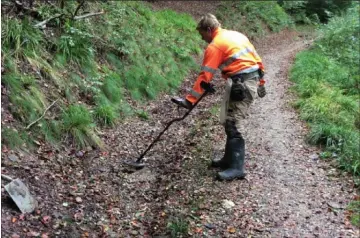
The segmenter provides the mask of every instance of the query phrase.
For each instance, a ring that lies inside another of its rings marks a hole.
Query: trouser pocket
[[[241,101],[245,99],[247,95],[247,89],[243,83],[236,83],[232,85],[230,95],[230,99],[233,101]]]

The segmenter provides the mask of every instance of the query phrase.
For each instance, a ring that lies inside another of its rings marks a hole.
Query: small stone
[[[309,156],[309,158],[315,161],[319,159],[319,155],[317,154],[313,154]]]
[[[79,151],[76,153],[76,157],[79,158],[83,157],[84,155],[85,154],[81,151]]]
[[[233,202],[229,200],[226,200],[226,199],[222,201],[222,206],[226,209],[230,209],[235,206],[234,202]]]
[[[12,154],[11,153],[8,157],[9,160],[13,162],[17,162],[18,161],[18,157],[16,155]]]
[[[338,203],[330,201],[330,202],[327,203],[329,207],[336,209],[343,209],[346,207]]]
[[[205,224],[204,226],[209,229],[215,229],[215,225],[211,224]]]
[[[134,230],[132,230],[131,233],[133,235],[138,235],[138,231]]]
[[[80,197],[76,197],[75,200],[77,203],[82,203],[82,198]]]

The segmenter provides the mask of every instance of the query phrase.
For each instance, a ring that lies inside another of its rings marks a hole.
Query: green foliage
[[[317,22],[312,22],[306,12],[306,7],[307,1],[278,1],[279,5],[291,16],[295,23],[304,24],[310,24],[315,23]]]
[[[306,7],[306,11],[308,15],[311,15],[316,14],[319,18],[322,23],[327,23],[329,19],[335,15],[340,13],[345,10],[352,5],[351,1],[335,0],[310,0],[312,1],[307,1]]]
[[[44,135],[45,140],[48,142],[52,143],[53,145],[57,145],[61,139],[62,134],[61,127],[61,122],[60,122],[56,120],[41,120],[38,124],[40,127],[40,131],[42,135]]]
[[[320,30],[324,37],[315,42],[315,47],[309,51],[303,52],[298,54],[290,76],[295,83],[294,90],[300,97],[295,106],[300,109],[302,119],[308,121],[311,130],[308,138],[311,143],[324,145],[329,153],[324,157],[333,157],[338,159],[340,167],[358,175],[360,174],[360,154],[358,146],[360,143],[359,130],[356,126],[356,120],[359,116],[360,106],[358,101],[359,89],[359,70],[356,64],[359,59],[358,53],[353,55],[352,50],[359,50],[359,46],[348,41],[354,37],[359,37],[359,22],[355,20],[358,10],[351,9],[343,18],[337,17],[332,19],[327,26]]]
[[[111,102],[115,104],[118,104],[123,98],[123,94],[122,83],[121,79],[119,75],[115,73],[111,73],[107,75],[106,75],[102,84],[101,89],[103,93],[108,99]]]
[[[308,24],[313,23],[317,23],[321,22],[326,24],[330,18],[334,16],[342,13],[346,10],[353,5],[352,1],[334,0],[322,0],[292,1],[278,0],[279,5],[288,13],[294,18],[295,22]]]
[[[94,126],[91,115],[87,109],[82,105],[72,105],[64,111],[62,117],[63,131],[71,135],[73,140],[73,143],[82,147],[89,145],[96,145],[101,146],[101,141],[96,135],[93,130]]]
[[[327,25],[321,29],[322,38],[316,42],[316,46],[321,52],[323,54],[329,57],[337,63],[349,69],[349,75],[346,75],[346,87],[354,93],[358,93],[360,78],[360,71],[358,65],[360,61],[360,44],[359,46],[360,34],[359,12],[360,6],[352,8],[342,17],[336,17]],[[355,92],[351,89],[357,90]]]
[[[19,134],[15,129],[2,127],[1,130],[1,141],[2,143],[7,145],[11,148],[21,147],[25,142],[24,141]]]
[[[2,17],[1,25],[2,31],[1,37],[2,41],[2,48],[8,51],[17,56],[22,50],[28,50],[35,51],[44,43],[43,40],[42,34],[39,30],[34,28],[31,24],[31,21],[27,18],[20,20],[16,18]]]
[[[140,118],[145,119],[143,120],[148,120],[149,119],[149,115],[146,111],[142,110],[137,110],[139,111],[136,111],[137,116]]]
[[[95,53],[91,41],[92,35],[87,32],[72,26],[69,21],[65,26],[65,33],[61,35],[59,39],[57,44],[58,48],[58,53],[63,55],[67,61],[74,62],[80,65],[88,63],[94,60],[94,55]]]
[[[266,34],[266,28],[272,31],[276,32],[288,27],[293,27],[293,22],[289,16],[285,12],[276,2],[272,1],[242,1],[229,3],[225,1],[220,7],[216,14],[218,18],[222,23],[222,25],[226,28],[243,32],[250,37],[255,36],[262,36]],[[234,16],[237,16],[235,21]]]
[[[188,232],[189,228],[188,222],[185,219],[181,218],[175,218],[170,222],[168,223],[167,227],[170,233],[171,237],[173,237],[186,236]]]
[[[17,107],[10,107],[11,111],[16,118],[24,122],[28,122],[36,119],[43,111],[46,108],[47,102],[44,95],[37,87],[35,80],[32,76],[28,75],[23,75],[16,72],[12,72],[3,76],[2,81],[6,87],[10,90],[10,94],[9,98],[11,103]]]
[[[100,122],[101,125],[109,126],[114,124],[116,119],[117,119],[117,113],[115,109],[112,105],[108,104],[104,104],[106,105],[98,105],[95,109],[94,115],[96,119]]]
[[[359,228],[360,228],[360,200],[358,199],[353,201],[349,204],[347,209],[348,209],[351,215],[351,221],[353,225]]]

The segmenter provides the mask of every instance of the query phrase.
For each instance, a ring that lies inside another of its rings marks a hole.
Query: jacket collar
[[[212,41],[220,32],[221,30],[222,32],[222,28],[221,27],[217,27],[219,28],[216,28],[212,34]]]

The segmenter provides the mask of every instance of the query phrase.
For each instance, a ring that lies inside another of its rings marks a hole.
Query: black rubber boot
[[[220,172],[217,174],[217,178],[220,180],[244,179],[246,175],[244,171],[244,167],[245,147],[245,143],[243,138],[233,138],[228,140],[228,145],[227,147],[229,151],[229,168],[224,171]]]
[[[226,169],[230,167],[230,160],[228,159],[229,153],[228,139],[227,139],[225,147],[225,151],[224,155],[221,159],[217,160],[215,160],[213,159],[211,163],[211,167],[216,168]]]

